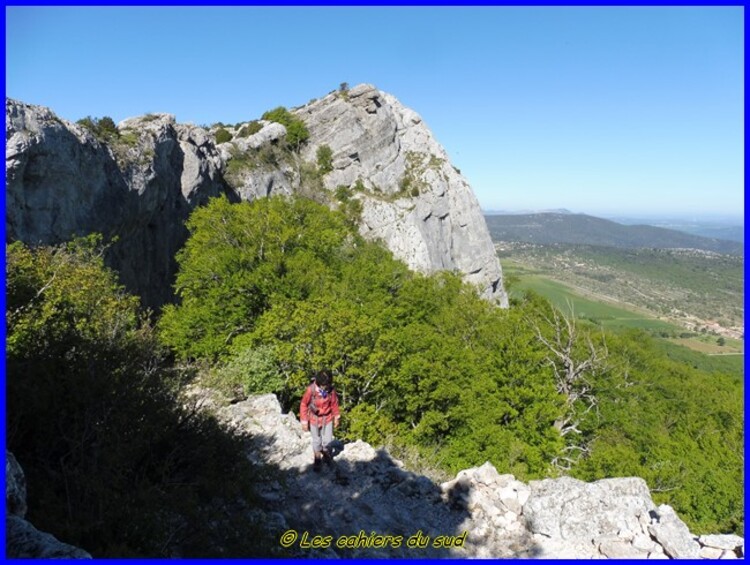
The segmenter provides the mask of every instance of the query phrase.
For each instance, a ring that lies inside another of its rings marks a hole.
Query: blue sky
[[[483,208],[507,210],[563,208],[598,215],[700,216],[710,214],[742,216],[744,204],[744,18],[743,7],[529,7],[439,8],[364,7],[186,7],[7,7],[6,12],[6,95],[26,102],[48,106],[65,119],[108,115],[117,120],[149,112],[173,112],[179,121],[202,124],[253,119],[274,106],[299,106],[338,87],[341,82],[375,84],[418,112],[470,182]]]

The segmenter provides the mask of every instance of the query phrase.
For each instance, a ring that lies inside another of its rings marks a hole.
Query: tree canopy
[[[8,444],[26,470],[34,524],[102,555],[160,555],[176,542],[188,555],[252,555],[255,537],[246,535],[248,524],[227,523],[222,502],[251,494],[242,490],[254,481],[239,444],[206,415],[188,409],[178,395],[192,369],[236,396],[275,391],[285,408],[295,411],[312,371],[332,367],[344,414],[341,436],[414,453],[444,474],[488,462],[524,481],[566,473],[585,480],[636,475],[645,478],[657,503],[670,503],[695,533],[743,532],[743,388],[740,379],[667,354],[644,332],[613,333],[567,316],[531,292],[503,310],[490,305],[456,273],[417,274],[377,243],[365,241],[344,213],[302,198],[271,197],[233,205],[222,196],[195,210],[188,221],[189,239],[178,256],[177,303],[166,307],[154,331],[145,315],[103,264],[101,238],[93,237],[57,247],[30,248],[17,242],[7,247],[7,344]],[[219,541],[203,538],[205,520],[216,520],[224,537]]]
[[[274,389],[288,409],[294,409],[313,369],[331,366],[346,415],[343,435],[380,444],[412,446],[449,473],[490,460],[498,469],[526,480],[567,472],[588,480],[617,475],[640,475],[649,482],[657,500],[671,503],[697,531],[737,531],[742,523],[742,419],[741,386],[729,377],[686,367],[656,352],[645,333],[613,334],[566,318],[540,297],[529,294],[506,311],[492,307],[456,274],[415,274],[378,244],[364,241],[342,214],[304,199],[276,197],[237,204],[219,198],[194,213],[189,222],[190,239],[178,258],[180,268],[176,288],[181,303],[167,308],[160,324],[161,338],[183,358],[203,360],[221,367],[236,366],[243,359],[262,360],[264,379],[243,377],[243,392]],[[706,449],[712,449],[708,470],[704,464]]]

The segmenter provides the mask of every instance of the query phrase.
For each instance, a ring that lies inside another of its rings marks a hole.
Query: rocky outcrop
[[[325,176],[325,185],[330,191],[339,186],[358,187],[356,195],[363,203],[361,234],[382,241],[413,269],[425,272],[448,270],[464,273],[467,281],[479,285],[484,296],[504,306],[508,303],[503,286],[502,273],[481,209],[468,183],[451,163],[447,154],[418,114],[402,105],[396,98],[366,83],[345,92],[335,92],[296,111],[310,129],[311,138],[303,152],[305,159],[313,161],[319,147],[327,144],[333,151],[332,171]]]
[[[568,477],[523,483],[508,474],[500,474],[490,463],[459,472],[455,479],[441,484],[407,470],[402,463],[382,450],[376,450],[364,442],[334,443],[334,464],[319,473],[312,472],[309,434],[302,432],[295,414],[283,414],[275,395],[254,396],[242,402],[225,405],[198,388],[194,391],[228,426],[247,438],[247,456],[252,462],[271,471],[269,480],[258,485],[266,523],[276,537],[297,557],[480,557],[577,558],[734,558],[744,556],[744,539],[734,535],[694,536],[668,505],[655,506],[645,482],[638,478],[606,479],[588,484]]]
[[[23,472],[12,453],[6,451],[6,558],[91,558],[90,554],[81,549],[59,541],[51,534],[39,531],[25,519],[26,511],[26,486]]]
[[[468,281],[479,285],[484,296],[503,306],[507,305],[501,270],[483,217],[469,185],[450,164],[448,157],[416,113],[403,107],[395,98],[362,84],[343,97],[333,94],[297,110],[312,134],[300,157],[282,150],[286,129],[282,124],[259,121],[255,133],[243,137],[241,128],[227,128],[235,135],[231,142],[215,144],[215,131],[177,122],[171,114],[153,114],[125,120],[117,125],[117,134],[99,139],[86,128],[58,118],[48,109],[6,99],[6,238],[34,244],[55,244],[93,232],[103,233],[105,240],[117,237],[107,256],[128,289],[141,296],[145,305],[155,308],[170,300],[177,266],[174,257],[188,236],[184,223],[191,211],[221,193],[235,201],[299,192],[335,206],[334,190],[342,184],[363,202],[360,231],[369,238],[382,240],[391,251],[411,267],[424,272],[447,270],[462,272]],[[304,177],[316,168],[316,151],[322,144],[333,148],[333,169],[319,181]]]
[[[147,306],[158,307],[172,297],[171,287],[176,270],[175,255],[188,237],[184,222],[193,208],[220,194],[229,194],[220,173],[222,162],[212,142],[203,129],[176,124],[173,116],[164,113],[126,120],[118,125],[120,136],[107,143],[100,141],[85,128],[58,118],[48,109],[6,99],[6,237],[8,241],[20,240],[30,244],[56,244],[80,235],[99,232],[108,240],[116,236],[118,240],[110,249],[109,260],[129,290],[141,296]]]

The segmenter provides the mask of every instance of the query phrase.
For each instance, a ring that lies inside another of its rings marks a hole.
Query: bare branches
[[[551,309],[551,315],[540,314],[541,322],[528,320],[537,339],[545,348],[547,352],[543,362],[551,369],[554,379],[556,391],[564,397],[564,410],[562,416],[555,421],[553,425],[569,444],[564,450],[562,455],[553,459],[552,464],[563,471],[569,470],[581,457],[588,453],[588,447],[582,443],[584,434],[579,427],[587,415],[593,410],[598,414],[598,401],[591,377],[605,369],[608,352],[606,342],[602,334],[601,344],[595,344],[590,333],[583,331],[576,325],[573,306],[568,302],[569,316],[556,309]],[[571,457],[571,451],[575,451],[576,455]]]

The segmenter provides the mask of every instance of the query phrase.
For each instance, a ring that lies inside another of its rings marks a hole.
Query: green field
[[[545,275],[514,262],[506,260],[503,265],[510,297],[520,297],[524,292],[531,290],[547,299],[560,310],[567,313],[572,312],[576,318],[588,320],[603,327],[614,330],[626,328],[642,329],[673,344],[680,345],[707,355],[734,357],[728,364],[741,366],[743,361],[744,341],[734,339],[725,339],[724,345],[718,345],[716,336],[706,335],[696,335],[685,337],[686,331],[678,325],[662,320],[635,306],[616,305],[581,289],[576,289],[569,285],[552,279]]]
[[[509,267],[511,276],[515,273],[520,277],[521,283],[532,287],[541,284],[528,278],[534,275],[561,283],[578,295],[636,313],[641,317],[662,320],[699,333],[721,334],[728,338],[741,338],[744,332],[744,258],[684,250],[669,250],[647,249],[628,250],[590,246],[536,245],[505,242],[498,245],[498,255],[504,268]],[[552,300],[560,293],[558,288],[542,288],[539,292],[548,293]]]

